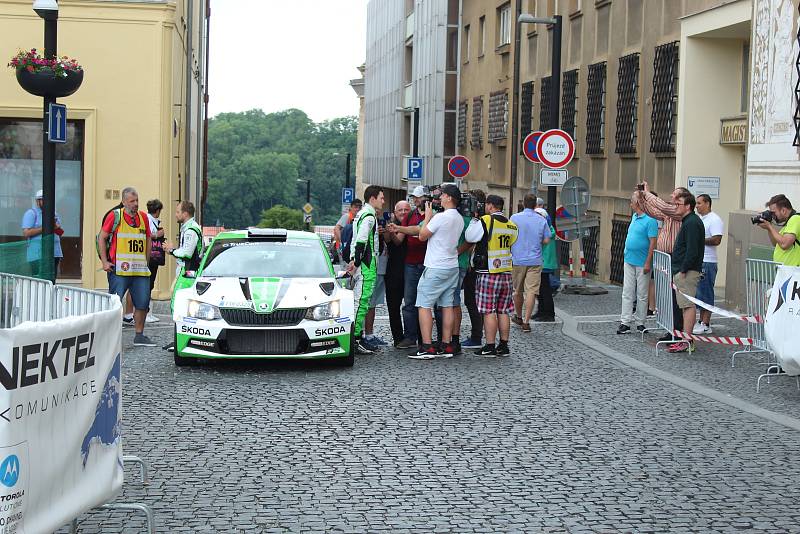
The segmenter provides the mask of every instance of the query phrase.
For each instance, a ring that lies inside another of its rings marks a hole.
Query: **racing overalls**
[[[377,270],[379,243],[379,236],[376,230],[377,222],[375,209],[366,202],[354,219],[353,241],[354,245],[353,259],[356,270],[354,276],[354,293],[356,313],[355,317],[354,332],[356,338],[360,339],[363,332],[365,318],[368,311],[377,276]]]

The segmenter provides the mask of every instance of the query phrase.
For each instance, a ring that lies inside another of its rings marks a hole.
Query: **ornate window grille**
[[[578,82],[578,72],[576,69],[564,72],[562,84],[562,111],[561,128],[566,132],[575,140],[576,128],[577,98],[578,94],[577,90]]]
[[[600,226],[590,228],[587,235],[581,237],[583,250],[585,255],[586,269],[587,273],[598,275],[598,269]]]
[[[470,145],[472,149],[481,149],[483,145],[482,126],[482,120],[483,98],[482,96],[473,97],[472,122],[472,129]]]
[[[499,140],[507,138],[508,118],[508,94],[507,90],[493,92],[490,94],[489,103],[488,134],[487,139],[489,143],[494,143]]]
[[[605,149],[606,82],[607,66],[606,61],[589,65],[587,103],[587,117],[586,154],[602,154]]]
[[[463,101],[459,103],[458,111],[457,128],[457,147],[465,147],[467,138],[466,136],[467,120],[467,101]]]
[[[525,138],[532,130],[533,102],[533,96],[534,82],[530,81],[522,84],[520,98],[520,147],[522,147],[522,142]]]
[[[677,118],[679,44],[678,41],[655,47],[653,90],[651,120],[651,146],[650,151],[656,153],[675,153]]]
[[[619,154],[635,154],[637,150],[638,108],[639,76],[639,64],[640,56],[637,52],[620,58],[619,63],[616,127],[616,141],[615,152]]]
[[[624,256],[625,242],[627,235],[630,222],[626,220],[613,219],[612,224],[612,240],[610,266],[610,281],[622,284],[624,280]]]
[[[551,128],[550,116],[550,85],[551,77],[543,77],[541,82],[540,105],[540,113],[539,130],[545,131]]]

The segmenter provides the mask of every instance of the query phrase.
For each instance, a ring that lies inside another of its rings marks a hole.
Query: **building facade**
[[[84,83],[77,93],[60,101],[68,106],[68,143],[57,148],[56,209],[62,219],[64,258],[59,278],[91,288],[106,288],[106,281],[95,252],[95,239],[103,214],[120,201],[120,191],[128,185],[138,189],[141,210],[149,199],[158,198],[165,204],[162,219],[168,240],[175,241],[178,228],[172,213],[176,201],[188,199],[201,209],[204,192],[208,0],[118,1],[63,1],[59,2],[58,54],[77,58],[85,70]],[[41,99],[25,93],[17,84],[10,70],[0,90],[0,243],[10,243],[22,240],[20,224],[23,213],[31,206],[35,190],[41,189]],[[28,1],[0,0],[0,32],[9,58],[19,49],[42,48],[43,24]],[[160,269],[155,296],[167,298],[174,269]]]

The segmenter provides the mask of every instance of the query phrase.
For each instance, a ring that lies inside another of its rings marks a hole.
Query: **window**
[[[466,63],[469,59],[469,53],[471,45],[470,25],[466,25],[463,30],[462,45],[462,61]]]
[[[482,148],[482,112],[483,96],[473,97],[472,124],[472,131],[470,145],[473,150],[480,149]]]
[[[512,25],[511,16],[511,8],[510,3],[498,8],[498,47],[512,43],[511,42],[511,29]]]
[[[507,137],[508,119],[508,94],[507,90],[492,92],[489,99],[488,138],[490,144]]]
[[[467,102],[466,100],[459,103],[457,122],[457,146],[462,147],[466,146],[467,108]]]
[[[521,88],[520,105],[520,142],[524,141],[525,137],[532,131],[533,103],[533,98],[534,82],[530,81],[522,84]]]
[[[637,149],[638,103],[639,53],[635,53],[620,58],[618,79],[615,152],[619,154],[635,154]]]
[[[580,12],[582,8],[582,1],[580,0],[570,0],[569,3],[569,14],[574,14]]]
[[[561,128],[566,132],[574,139],[576,134],[577,93],[578,77],[578,71],[575,69],[564,72],[562,83],[562,111]]]
[[[587,121],[586,150],[586,154],[603,154],[605,147],[605,117],[606,95],[606,62],[602,62],[589,65],[587,104]]]
[[[675,153],[675,148],[677,125],[677,93],[678,77],[679,45],[678,41],[655,47],[653,89],[651,119],[651,152],[658,153]]]
[[[324,251],[312,241],[276,242],[262,242],[245,239],[234,239],[216,242],[209,252],[203,272],[203,275],[221,277],[238,277],[242,278],[260,276],[290,278],[327,278],[332,275]]]
[[[550,85],[551,77],[543,77],[541,82],[540,103],[540,113],[539,130],[545,131],[551,128],[550,113]]]
[[[478,53],[479,57],[485,55],[486,27],[485,20],[485,16],[481,16],[479,20],[479,49]]]

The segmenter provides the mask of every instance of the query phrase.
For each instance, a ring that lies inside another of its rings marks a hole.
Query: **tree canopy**
[[[344,185],[345,153],[351,153],[351,187],[355,166],[356,142],[358,122],[357,117],[342,117],[315,124],[303,111],[292,109],[268,114],[260,110],[220,114],[209,120],[208,141],[208,196],[205,207],[204,220],[206,224],[219,224],[231,228],[243,228],[259,224],[265,211],[277,205],[298,209],[305,205],[305,183],[296,181],[300,178],[311,180],[311,203],[314,207],[313,218],[315,224],[334,224],[339,217],[341,208],[341,189]]]

